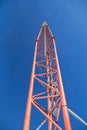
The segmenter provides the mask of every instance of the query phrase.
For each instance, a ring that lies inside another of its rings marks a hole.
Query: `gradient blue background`
[[[25,110],[27,98],[29,81],[30,81],[30,77],[32,65],[34,49],[35,43],[34,42],[37,37],[39,31],[43,21],[45,19],[48,23],[52,31],[56,38],[56,43],[59,59],[61,70],[67,101],[69,107],[78,114],[87,122],[87,0],[0,0],[0,130],[22,130]],[[80,124],[77,120],[70,116],[73,130],[86,130],[86,128]],[[32,130],[37,126],[35,121],[32,125]],[[36,117],[41,118],[37,113]],[[39,123],[37,119],[38,125]]]

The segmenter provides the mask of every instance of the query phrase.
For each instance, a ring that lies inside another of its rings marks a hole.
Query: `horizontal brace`
[[[55,95],[49,96],[45,96],[37,97],[33,98],[33,100],[37,100],[49,98],[54,98],[60,96],[60,93]]]
[[[35,76],[43,76],[52,74],[56,74],[57,72],[56,70],[55,72],[51,72],[39,74],[35,74]]]
[[[33,98],[39,96],[40,96],[47,93],[47,91],[44,92],[40,93],[39,93],[35,95],[33,95]]]
[[[44,56],[44,54],[37,53],[36,55],[40,56]]]
[[[38,66],[40,66],[46,68],[47,68],[47,66],[39,63],[38,62],[34,63]]]
[[[47,69],[47,65],[39,64],[41,63],[36,62],[35,65],[39,67],[43,67]],[[49,71],[51,71],[51,73],[57,70],[54,69],[52,68],[49,68]]]
[[[40,63],[43,62],[47,62],[46,60],[41,60],[36,62]],[[56,60],[56,58],[51,58],[53,59],[48,59],[48,62],[51,61]]]

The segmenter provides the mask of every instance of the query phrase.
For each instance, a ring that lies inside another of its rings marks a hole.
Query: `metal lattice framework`
[[[40,113],[44,115],[46,119],[45,118],[44,124],[47,120],[48,122],[48,130],[62,130],[61,126],[59,126],[58,122],[60,115],[60,109],[62,109],[62,112],[64,124],[64,129],[67,130],[71,130],[71,126],[69,117],[68,110],[66,102],[62,80],[60,70],[57,53],[55,43],[55,39],[46,22],[44,22],[37,38],[35,46],[34,59],[32,69],[30,84],[29,89],[27,104],[26,109],[24,124],[23,130],[30,130],[30,126],[31,114],[32,105],[37,109],[38,109]],[[40,86],[39,92],[34,94],[35,82]],[[43,104],[43,100],[46,100],[46,106],[42,107],[44,106],[40,103],[40,100]],[[43,91],[41,91],[41,88],[43,88]]]

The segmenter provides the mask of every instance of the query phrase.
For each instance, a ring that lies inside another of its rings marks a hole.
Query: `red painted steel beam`
[[[58,77],[59,84],[60,88],[60,92],[61,102],[62,112],[63,112],[64,126],[65,130],[72,130],[69,116],[68,111],[66,100],[64,90],[62,79],[60,70],[60,66],[59,65],[57,53],[56,49],[55,40],[53,39],[54,46],[55,50],[56,62],[57,69]]]
[[[37,47],[37,43],[36,41],[35,53],[34,54],[34,58],[32,70],[31,77],[29,90],[27,102],[26,111],[25,115],[24,124],[23,130],[29,130],[30,128],[31,112],[32,104],[32,96],[33,92],[34,80],[35,66],[36,57]]]

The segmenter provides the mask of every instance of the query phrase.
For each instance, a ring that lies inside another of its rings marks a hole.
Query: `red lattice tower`
[[[62,109],[63,120],[64,124],[64,130],[70,130],[72,129],[71,126],[68,111],[65,95],[62,81],[60,69],[58,59],[55,42],[55,39],[46,22],[44,22],[37,38],[35,46],[34,58],[33,63],[31,76],[29,90],[27,102],[25,117],[24,121],[24,125],[23,130],[30,130],[30,126],[31,114],[32,105],[46,118],[44,122],[42,125],[47,121],[48,123],[48,130],[62,130],[61,126],[59,126],[59,123],[58,123],[60,115],[60,109]],[[38,93],[34,94],[35,82],[40,85],[40,88]],[[44,108],[39,102],[40,100],[43,104],[43,100],[46,100],[46,105],[44,105]],[[44,91],[41,91],[41,87],[43,88]]]

